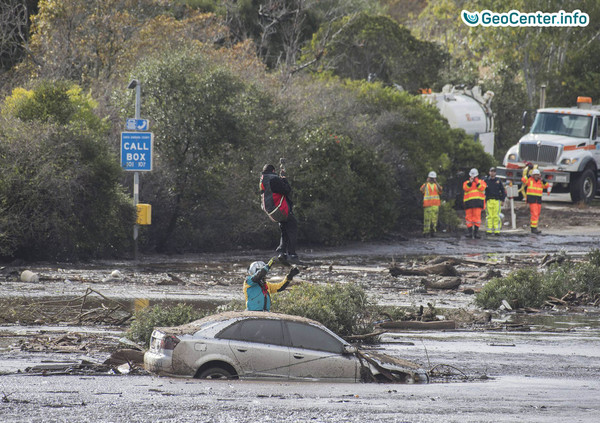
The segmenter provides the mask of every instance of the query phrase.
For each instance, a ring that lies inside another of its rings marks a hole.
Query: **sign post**
[[[151,132],[122,132],[121,137],[121,165],[124,170],[129,171],[134,171],[133,201],[133,205],[137,212],[139,200],[139,171],[152,171],[153,135]],[[136,90],[135,109],[135,118],[126,120],[126,129],[129,131],[147,131],[149,127],[149,121],[145,119],[140,119],[141,109],[141,84],[137,79],[133,79],[129,84],[127,88]],[[138,237],[139,227],[137,219],[133,229],[134,251],[134,260],[138,259]]]

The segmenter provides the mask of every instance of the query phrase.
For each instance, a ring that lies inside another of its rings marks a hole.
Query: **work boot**
[[[481,239],[481,237],[478,232],[479,231],[479,227],[475,226],[473,232],[473,238],[476,239]]]
[[[430,235],[432,239],[433,238],[435,237],[435,231],[431,231]]]
[[[473,227],[468,227],[467,236],[468,238],[472,238],[473,236]]]
[[[280,253],[278,256],[278,260],[284,264],[288,262],[288,255],[284,253]]]
[[[430,236],[429,232],[424,232],[423,235],[424,238],[426,238]]]
[[[297,254],[289,254],[287,258],[288,263],[293,264],[299,264],[300,262]]]
[[[543,232],[541,231],[536,227],[531,227],[531,233],[536,234],[540,234]]]

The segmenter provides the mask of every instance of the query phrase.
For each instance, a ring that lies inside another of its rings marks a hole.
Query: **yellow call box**
[[[135,222],[139,225],[150,225],[151,223],[151,205],[149,204],[137,204],[137,222]]]

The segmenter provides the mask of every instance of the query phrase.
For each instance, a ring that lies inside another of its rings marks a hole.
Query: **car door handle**
[[[240,352],[247,352],[247,349],[240,348],[236,349]]]
[[[303,355],[295,354],[292,356],[297,359],[303,359],[304,357]]]

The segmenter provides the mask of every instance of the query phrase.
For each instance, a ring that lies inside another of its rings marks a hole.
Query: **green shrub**
[[[440,230],[445,230],[449,232],[453,232],[457,230],[462,222],[456,211],[454,207],[454,200],[449,201],[443,201],[439,209],[439,214],[438,221]]]
[[[318,129],[308,134],[302,142],[302,151],[297,152],[301,162],[295,170],[292,183],[296,196],[296,209],[302,228],[302,235],[307,241],[328,244],[337,244],[349,239],[358,240],[367,240],[380,237],[392,228],[399,214],[395,207],[393,174],[374,152],[355,143],[347,136],[339,135],[325,129]]]
[[[201,318],[210,313],[197,311],[190,305],[180,303],[173,307],[165,307],[157,305],[139,310],[134,313],[134,320],[127,332],[126,337],[136,342],[142,343],[148,347],[152,333],[155,327],[165,327],[182,325]]]
[[[373,312],[375,305],[368,297],[364,289],[356,284],[341,284],[322,285],[303,284],[292,288],[280,294],[273,296],[272,310],[277,312],[305,317],[319,322],[341,336],[369,333],[372,329],[371,313]]]
[[[533,268],[519,270],[510,274],[504,278],[496,278],[490,281],[476,296],[476,303],[484,308],[498,308],[503,300],[507,300],[512,307],[541,307],[550,296],[560,298],[571,291],[592,296],[600,293],[600,253],[595,249],[586,256],[587,261],[580,263],[574,263],[568,260],[551,266],[546,272],[540,272]]]
[[[478,305],[484,308],[493,309],[497,308],[502,304],[502,300],[506,300],[513,308],[526,307],[540,307],[547,298],[542,291],[542,281],[543,275],[533,268],[519,270],[510,274],[504,278],[495,278],[485,285],[481,291],[476,296],[475,300]]]

